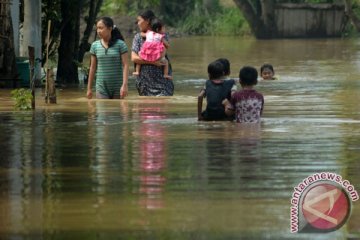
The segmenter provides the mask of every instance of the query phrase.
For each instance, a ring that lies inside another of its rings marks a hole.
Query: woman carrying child
[[[140,53],[141,49],[144,44],[147,37],[147,35],[145,39],[141,36],[141,33],[146,33],[151,29],[152,23],[155,19],[155,14],[150,10],[146,10],[138,15],[137,22],[140,32],[136,34],[133,40],[132,49],[131,60],[136,64],[141,64],[141,68],[139,74],[136,78],[136,87],[140,96],[172,96],[174,91],[174,86],[170,76],[170,78],[165,78],[164,74],[171,76],[171,68],[169,68],[169,73],[167,74],[163,72],[164,63],[160,60],[151,61],[147,61],[141,58]],[[165,40],[168,41],[167,35],[164,36]]]
[[[168,42],[165,38],[165,27],[159,19],[156,18],[151,21],[151,30],[149,30],[145,33],[141,32],[141,36],[145,38],[145,41],[141,48],[139,53],[139,57],[143,60],[151,62],[157,61],[161,61],[164,65],[164,77],[167,79],[172,79],[172,76],[169,75],[169,65],[167,59],[165,58],[166,50],[169,46]],[[132,74],[138,76],[141,68],[141,64],[136,64],[136,71]]]

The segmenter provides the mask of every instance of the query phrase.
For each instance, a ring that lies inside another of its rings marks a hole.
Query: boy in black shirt
[[[226,78],[230,73],[230,65],[227,59],[218,59],[208,65],[209,80],[206,81],[204,90],[202,89],[198,97],[198,120],[205,120],[209,121],[216,120],[227,120],[231,119],[225,113],[225,108],[222,102],[226,99],[230,100],[233,93],[237,90],[235,80],[232,79],[226,80]],[[207,99],[207,105],[205,111],[202,112],[202,103],[205,96]]]

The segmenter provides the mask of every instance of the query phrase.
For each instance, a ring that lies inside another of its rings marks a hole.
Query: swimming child
[[[235,118],[236,122],[241,122],[239,123],[248,122],[260,122],[260,117],[261,117],[264,105],[264,98],[262,94],[253,89],[256,84],[257,84],[257,80],[258,74],[256,69],[249,66],[244,66],[240,71],[239,76],[239,80],[241,87],[242,85],[242,90],[238,91],[239,92],[234,93],[231,99],[231,103],[234,108],[235,112]]]
[[[273,66],[270,64],[263,64],[260,69],[260,74],[262,79],[265,80],[277,80],[277,77],[273,75],[275,75],[275,74]]]
[[[172,77],[169,73],[169,65],[168,61],[165,57],[166,53],[166,49],[170,46],[168,41],[165,38],[165,27],[159,19],[155,18],[151,21],[151,30],[149,30],[145,33],[141,33],[141,37],[147,37],[139,53],[139,57],[143,60],[151,62],[161,61],[164,66],[164,78],[168,79],[172,79]],[[141,64],[136,64],[135,71],[133,74],[138,76],[140,73]]]
[[[234,79],[227,80],[225,79],[227,75],[224,75],[227,73],[226,67],[218,60],[213,62],[208,65],[208,70],[209,80],[206,81],[204,89],[202,89],[198,97],[198,120],[209,120],[207,121],[216,120],[230,120],[231,116],[226,115],[225,111],[225,107],[223,101],[226,99],[230,100],[232,93],[235,93],[236,89],[236,84]],[[207,105],[205,111],[202,112],[202,103],[205,96],[207,100]],[[229,69],[228,73],[230,73]]]

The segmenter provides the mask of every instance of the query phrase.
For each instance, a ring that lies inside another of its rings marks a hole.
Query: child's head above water
[[[244,67],[240,69],[239,77],[239,81],[242,86],[253,86],[257,84],[258,73],[256,69],[254,67],[248,66],[244,66]]]
[[[163,33],[163,31],[162,31],[164,26],[161,20],[157,18],[153,18],[155,19],[152,19],[151,24],[151,30],[157,33]]]
[[[217,61],[221,63],[223,65],[224,69],[224,74],[225,76],[229,76],[230,74],[230,63],[228,59],[224,58],[220,58],[215,61]]]
[[[211,80],[215,80],[220,79],[224,77],[224,68],[223,64],[219,61],[213,61],[215,62],[211,62],[208,66],[208,71],[209,79]]]
[[[272,65],[270,64],[266,64],[262,65],[260,69],[260,73],[261,77],[265,80],[270,80],[274,79],[274,75],[275,73]]]

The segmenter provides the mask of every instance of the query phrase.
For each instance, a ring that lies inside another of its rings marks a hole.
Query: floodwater
[[[290,200],[295,187],[306,177],[319,172],[334,172],[346,179],[360,192],[360,41],[339,39],[323,40],[283,40],[257,41],[253,39],[198,37],[174,39],[170,51],[175,77],[176,92],[174,97],[139,98],[130,79],[130,96],[124,100],[86,100],[83,84],[77,89],[59,89],[57,95],[58,105],[45,105],[42,90],[37,90],[37,111],[13,112],[9,90],[0,89],[0,239],[26,240],[31,239],[242,239],[360,239],[360,202],[353,202],[351,216],[345,225],[337,231],[324,234],[290,234]],[[261,124],[239,124],[227,122],[196,122],[196,96],[207,77],[206,68],[208,63],[219,57],[226,57],[231,61],[232,77],[237,77],[239,68],[244,65],[260,66],[264,62],[272,63],[280,80],[259,82],[257,89],[265,95],[265,108]]]

